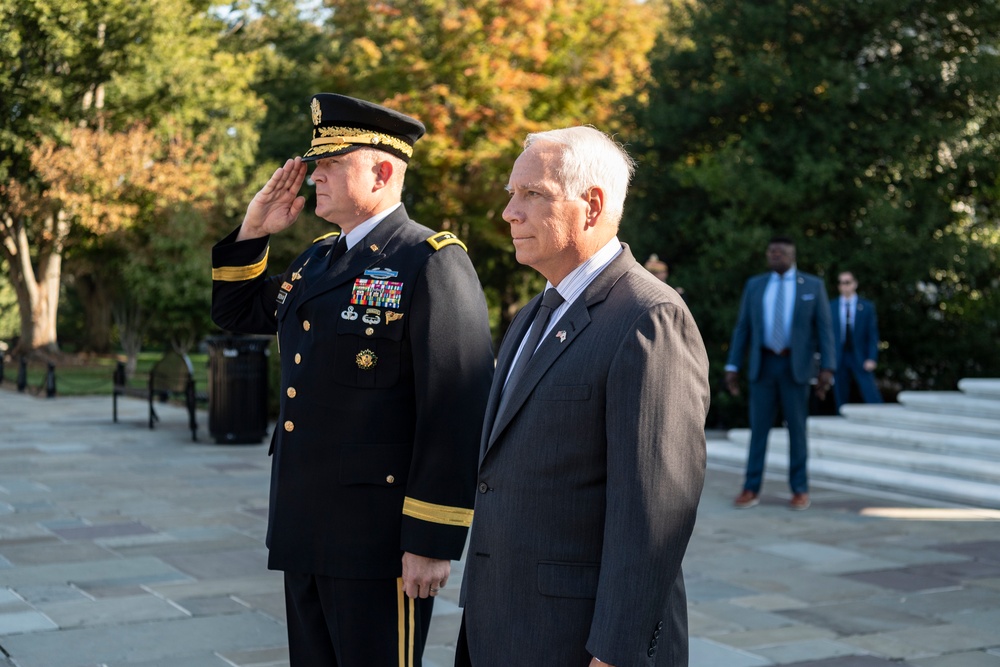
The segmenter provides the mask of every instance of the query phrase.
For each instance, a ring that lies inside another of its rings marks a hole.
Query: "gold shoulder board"
[[[457,244],[464,250],[468,252],[466,245],[453,233],[447,231],[443,231],[433,235],[426,240],[432,247],[436,251],[446,246],[453,244]]]
[[[322,235],[313,240],[313,244],[314,244],[329,238],[332,236],[338,236],[342,232],[334,231],[329,233]]]

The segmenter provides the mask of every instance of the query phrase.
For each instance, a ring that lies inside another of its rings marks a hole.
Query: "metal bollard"
[[[17,377],[17,390],[22,393],[25,391],[27,384],[27,358],[22,356],[20,359],[20,364]]]
[[[47,367],[46,384],[46,396],[49,398],[55,397],[56,393],[56,388],[55,367],[53,363],[49,362]]]

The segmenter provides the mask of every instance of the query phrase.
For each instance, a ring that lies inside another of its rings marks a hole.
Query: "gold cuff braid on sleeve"
[[[473,516],[473,509],[453,507],[430,503],[408,497],[404,498],[403,515],[430,522],[461,527],[470,527]]]
[[[247,281],[257,277],[265,272],[267,265],[269,251],[269,247],[265,252],[263,258],[259,261],[251,265],[245,266],[232,266],[213,268],[212,273],[212,277],[213,281],[233,282]]]

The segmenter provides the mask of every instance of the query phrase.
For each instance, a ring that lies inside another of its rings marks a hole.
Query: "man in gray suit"
[[[634,163],[621,147],[593,127],[577,127],[529,135],[506,186],[512,197],[502,216],[509,224],[518,261],[539,271],[548,280],[546,293],[533,299],[515,318],[502,343],[484,425],[475,511],[462,588],[463,622],[455,665],[574,667],[596,665],[681,667],[688,664],[687,615],[681,564],[692,530],[704,479],[705,457],[704,425],[709,401],[708,360],[699,330],[679,294],[642,268],[616,234]]]
[[[814,355],[819,350],[821,368],[817,382],[817,395],[823,400],[830,386],[836,365],[831,313],[825,287],[819,278],[796,270],[794,241],[786,237],[775,237],[768,244],[766,254],[770,272],[751,277],[746,283],[725,369],[725,384],[732,395],[740,395],[738,372],[745,354],[749,355],[750,409],[751,438],[744,487],[734,503],[735,507],[745,509],[757,505],[764,472],[768,435],[780,407],[789,433],[789,480],[792,496],[789,507],[794,510],[804,510],[811,506],[808,491],[806,425],[810,382],[814,374]]]

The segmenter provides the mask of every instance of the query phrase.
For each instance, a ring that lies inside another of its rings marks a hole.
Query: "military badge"
[[[386,311],[385,315],[386,323],[390,323],[397,320],[401,319],[403,317],[403,313],[399,313],[390,311]]]
[[[322,119],[321,107],[319,101],[315,98],[313,98],[310,107],[313,124],[314,126],[319,125]]]
[[[360,278],[355,280],[352,292],[351,304],[356,305],[383,308],[399,308],[402,292],[403,283],[364,278]]]
[[[375,325],[381,323],[381,316],[380,318],[381,311],[376,308],[369,308],[365,310],[365,315],[362,316],[362,321],[368,324]]]
[[[359,369],[366,370],[370,370],[377,364],[377,357],[371,349],[366,349],[359,352],[356,356],[356,362]]]
[[[365,271],[363,275],[378,279],[385,279],[399,276],[398,272],[393,270],[376,267]]]
[[[281,289],[287,292],[292,290],[293,286],[292,284],[286,281],[281,284]]]
[[[292,281],[296,281],[302,278],[301,272],[309,262],[308,258],[300,268],[293,273],[291,277]]]
[[[356,320],[359,316],[357,312],[355,312],[353,306],[349,306],[347,309],[341,312],[341,318],[350,321]]]

